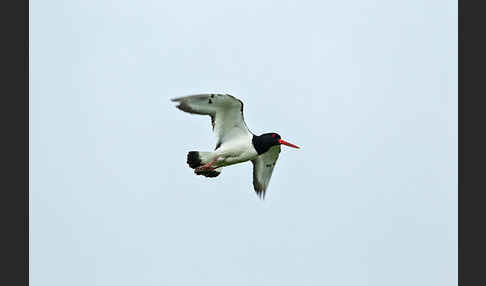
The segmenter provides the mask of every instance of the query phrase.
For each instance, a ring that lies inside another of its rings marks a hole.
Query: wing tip
[[[265,201],[265,192],[263,191],[261,192],[257,192],[257,195],[259,199],[263,201],[264,199]]]
[[[180,103],[177,105],[175,105],[175,107],[182,111],[193,114],[206,115],[212,115],[204,112],[198,111],[193,108],[186,102],[182,100],[178,100],[180,99],[178,98],[171,100]]]
[[[254,190],[258,197],[262,200],[266,199],[265,198],[266,193],[266,189],[263,185],[259,184],[254,184]]]
[[[169,101],[176,102],[181,102],[186,99],[187,99],[193,95],[184,95],[186,96],[181,96],[169,99],[171,100]]]

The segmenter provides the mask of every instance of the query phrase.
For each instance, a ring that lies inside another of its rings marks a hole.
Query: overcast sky
[[[30,281],[32,286],[141,285],[294,285],[451,286],[457,284],[457,1],[387,1],[383,0],[305,1],[162,1],[51,0],[30,2]],[[214,146],[209,117],[190,115],[177,110],[169,98],[204,92],[230,93],[245,102],[245,120],[253,133],[278,132],[284,139],[303,147],[299,150],[283,147],[271,180],[265,201],[259,200],[252,187],[252,166],[249,162],[225,168],[219,177],[212,179],[196,176],[185,162],[188,150],[211,150]]]

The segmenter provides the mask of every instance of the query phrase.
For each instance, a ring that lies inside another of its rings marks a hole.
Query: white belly
[[[218,155],[217,166],[220,167],[231,165],[247,161],[253,159],[258,156],[258,155],[252,144],[252,136],[243,136],[230,141],[226,142],[221,145],[216,151],[217,157]]]

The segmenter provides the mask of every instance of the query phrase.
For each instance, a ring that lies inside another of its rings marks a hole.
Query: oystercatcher
[[[280,135],[276,133],[266,133],[258,136],[252,133],[248,128],[244,120],[243,111],[243,102],[231,95],[227,94],[198,94],[183,97],[175,98],[171,100],[178,103],[177,108],[188,113],[210,116],[214,134],[216,135],[217,141],[214,151],[210,152],[192,151],[188,152],[187,157],[187,162],[190,167],[193,168],[196,175],[202,175],[206,177],[216,177],[220,174],[223,167],[247,161],[253,162],[253,182],[254,190],[261,199],[265,199],[265,195],[272,173],[281,150],[280,146],[281,144],[296,148],[300,147],[282,140]]]

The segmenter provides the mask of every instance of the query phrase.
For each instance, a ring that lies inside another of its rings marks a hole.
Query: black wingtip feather
[[[255,192],[260,199],[263,200],[265,199],[265,196],[266,192],[263,187],[263,186],[257,183],[256,185],[254,182],[254,188]]]
[[[265,200],[265,192],[257,192],[257,194],[259,198],[259,199],[264,200]]]

